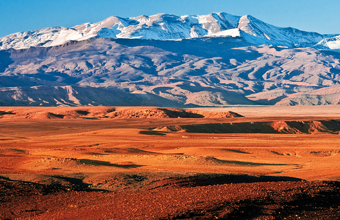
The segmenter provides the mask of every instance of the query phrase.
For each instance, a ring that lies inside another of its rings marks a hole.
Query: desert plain
[[[0,107],[0,219],[338,219],[340,214],[340,107],[335,106],[304,106],[288,107],[238,106],[219,108],[180,109],[153,107]]]

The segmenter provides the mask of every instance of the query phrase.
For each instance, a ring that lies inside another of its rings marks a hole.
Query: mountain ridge
[[[165,40],[174,40],[191,38],[210,37],[240,37],[245,39],[248,43],[258,45],[263,44],[294,47],[310,47],[322,45],[322,49],[340,49],[340,43],[335,43],[330,46],[321,42],[329,39],[336,42],[340,42],[337,35],[325,35],[314,32],[308,32],[289,27],[287,28],[281,28],[264,22],[250,15],[241,16],[237,16],[222,12],[205,15],[184,15],[180,16],[169,14],[159,14],[148,16],[143,15],[135,17],[125,18],[116,16],[112,16],[102,21],[94,23],[84,23],[70,28],[62,27],[50,27],[32,31],[14,33],[10,35],[0,38],[0,50],[13,48],[20,49],[39,46],[40,47],[46,47],[60,45],[72,40],[80,41],[92,38],[125,38],[132,39],[137,38],[142,39]],[[226,31],[235,29],[232,33]],[[237,34],[236,28],[239,33]]]
[[[339,87],[340,83],[340,45],[340,36],[324,35],[313,32],[306,32],[291,28],[279,28],[264,22],[251,16],[236,16],[225,13],[213,13],[208,15],[191,16],[187,15],[181,16],[162,14],[124,18],[112,16],[101,22],[80,24],[72,28],[54,27],[34,31],[13,34],[6,38],[0,38],[0,47],[8,49],[0,50],[0,106],[97,106],[101,105],[112,106],[137,106],[187,107],[204,106],[252,105],[340,105]]]
[[[146,40],[140,39],[105,39],[99,38],[80,41],[73,41],[53,47],[34,47],[18,50],[13,49],[0,51],[0,98],[0,105],[60,106],[101,105],[112,105],[129,106],[133,105],[177,107],[244,105],[289,105],[312,104],[338,104],[340,99],[336,94],[340,83],[340,54],[335,52],[318,50],[313,48],[289,48],[278,46],[251,46],[241,38],[210,38],[200,39],[196,38],[173,41]]]

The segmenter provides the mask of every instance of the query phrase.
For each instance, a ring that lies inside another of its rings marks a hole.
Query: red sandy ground
[[[205,124],[224,124],[248,122],[282,121],[301,121],[334,120],[339,118],[336,108],[322,115],[318,107],[314,114],[310,109],[308,115],[296,114],[297,111],[282,111],[281,117],[275,117],[271,108],[264,108],[257,114],[249,108],[238,111],[232,110],[245,116],[240,118],[220,118],[220,114],[214,118],[176,118],[112,119],[107,117],[109,107],[73,108],[0,108],[3,113],[0,122],[0,200],[0,219],[179,219],[337,219],[340,211],[339,191],[340,137],[335,130],[326,129],[309,134],[253,133],[216,133],[212,130],[202,133],[189,132],[184,129],[172,130],[168,128],[199,124],[199,128],[206,128]],[[59,118],[48,119],[47,115],[63,115],[63,119]],[[141,108],[126,108],[135,115]],[[25,115],[34,115],[29,119],[25,119]],[[209,113],[209,117],[217,114]],[[11,110],[14,114],[8,114]]]

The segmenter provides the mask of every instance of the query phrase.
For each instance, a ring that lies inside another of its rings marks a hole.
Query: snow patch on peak
[[[214,33],[207,35],[210,37],[241,37],[240,29],[236,28],[232,29],[231,29]]]
[[[314,48],[323,49],[327,49],[336,50],[340,51],[340,35],[336,36],[330,38],[326,38],[322,40],[314,46],[316,47]]]
[[[254,34],[253,28],[252,28],[250,23],[251,23],[249,19],[248,20],[248,15],[245,15],[241,17],[238,24],[238,28],[243,31],[251,35],[256,36],[257,36],[255,32]]]
[[[199,24],[198,16],[194,16],[184,15],[182,16],[180,16],[180,20],[184,23],[187,23],[192,25]]]

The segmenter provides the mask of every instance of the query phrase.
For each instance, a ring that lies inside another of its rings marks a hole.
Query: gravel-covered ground
[[[338,219],[340,215],[340,182],[324,182],[292,181],[240,183],[216,184],[204,182],[183,184],[183,180],[179,182],[166,180],[158,187],[153,189],[125,190],[117,192],[99,191],[93,191],[75,186],[71,187],[44,185],[30,183],[2,180],[0,184],[0,219],[111,219]],[[185,181],[193,180],[189,178]]]

